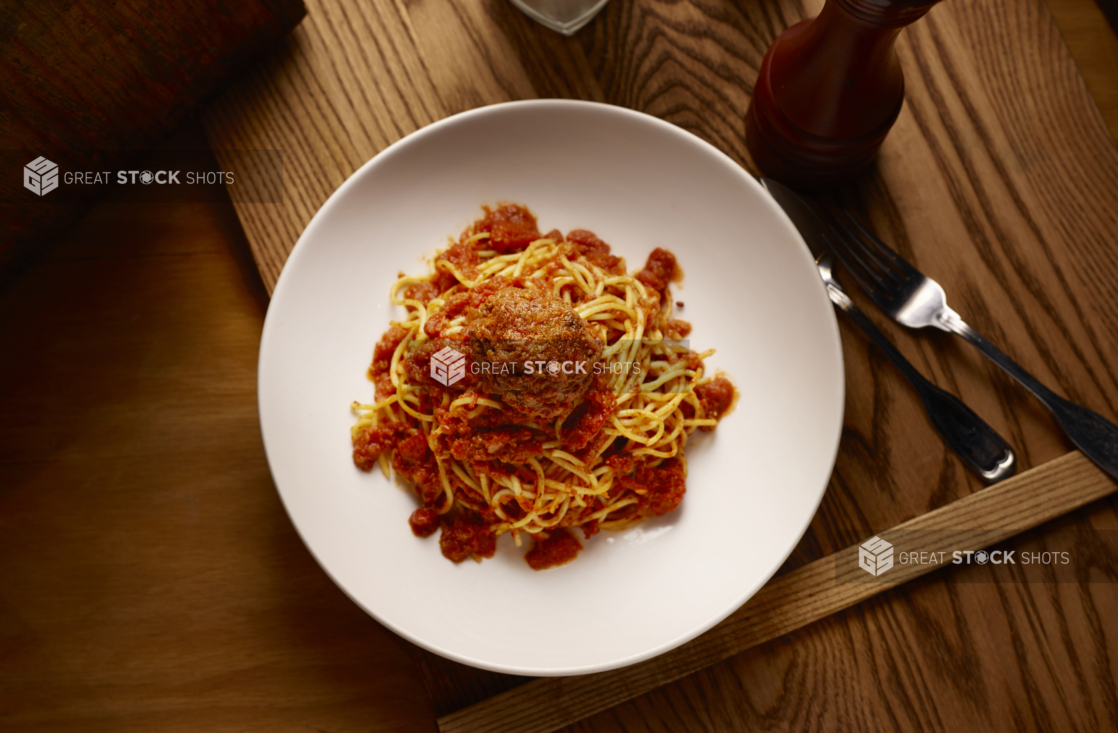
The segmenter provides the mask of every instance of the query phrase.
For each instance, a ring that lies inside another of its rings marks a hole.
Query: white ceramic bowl
[[[695,637],[733,612],[768,580],[795,546],[816,510],[832,469],[842,422],[844,379],[837,322],[808,250],[789,220],[754,180],[725,155],[686,131],[652,117],[611,105],[551,100],[495,105],[444,119],[395,143],[357,171],[322,207],[296,245],[278,282],[265,322],[259,361],[259,405],[264,442],[273,477],[292,521],[321,566],[348,595],[383,624],[432,652],[475,666],[515,674],[562,675],[606,670],[652,657]],[[693,323],[692,349],[718,349],[706,365],[729,372],[742,394],[736,410],[712,434],[697,434],[688,448],[688,491],[680,510],[622,533],[603,532],[591,540],[575,563],[541,572],[531,571],[509,537],[502,537],[494,559],[455,565],[441,556],[437,538],[416,539],[406,522],[417,501],[378,473],[361,473],[350,460],[351,401],[372,401],[373,386],[365,377],[374,344],[397,313],[387,294],[398,272],[426,272],[425,259],[482,214],[480,206],[502,200],[524,203],[537,215],[541,230],[590,228],[638,269],[655,246],[674,251],[686,275],[675,296],[685,303],[679,315]]]

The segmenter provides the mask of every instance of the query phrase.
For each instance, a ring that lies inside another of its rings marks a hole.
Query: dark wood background
[[[255,360],[270,276],[292,235],[346,173],[388,142],[435,117],[484,102],[483,94],[589,96],[637,107],[671,119],[741,157],[739,120],[748,101],[749,76],[772,35],[796,15],[773,3],[755,3],[763,19],[714,3],[611,3],[606,15],[572,41],[544,33],[514,12],[455,16],[468,33],[448,33],[439,3],[411,4],[400,34],[368,33],[414,44],[474,44],[494,63],[490,75],[467,78],[451,65],[429,67],[429,83],[402,64],[400,87],[341,68],[328,78],[308,73],[300,48],[373,53],[356,38],[316,36],[325,26],[303,25],[282,55],[254,71],[245,96],[212,107],[204,120],[212,142],[216,125],[283,144],[295,139],[293,175],[303,182],[278,216],[258,205],[233,206],[219,197],[175,204],[135,205],[122,196],[99,207],[0,294],[0,401],[5,419],[0,425],[0,726],[20,730],[435,730],[435,717],[517,682],[420,655],[349,602],[312,561],[283,512],[264,461],[255,409]],[[967,26],[945,17],[921,27],[901,50],[907,73],[935,104],[910,104],[876,176],[845,193],[903,249],[947,283],[955,306],[1039,376],[1112,418],[1116,416],[1115,210],[1118,81],[1112,71],[1118,42],[1088,0],[954,5],[989,22]],[[997,581],[986,567],[934,574],[578,724],[579,731],[810,729],[1102,730],[1118,728],[1115,565],[1102,542],[1092,556],[1092,584],[1032,584]],[[823,507],[789,568],[848,544],[847,530],[884,528],[980,488],[923,423],[916,399],[859,334],[842,323],[850,398],[839,464]],[[903,333],[878,319],[919,367],[965,398],[1018,445],[1025,466],[1038,465],[1069,449],[1044,413],[972,353],[947,339]],[[1097,503],[1033,534],[1038,547],[1064,527],[1118,530],[1114,499]],[[253,105],[291,88],[312,125],[282,127],[288,113],[255,118]],[[210,153],[197,121],[166,145],[164,165]],[[360,93],[387,109],[380,118],[345,109],[315,116],[330,101]],[[928,170],[958,186],[922,189],[917,183]],[[1026,32],[1036,43],[1005,49],[1007,31]],[[1051,7],[1079,63],[1080,75],[1048,13]],[[332,161],[333,172],[311,175],[311,159]],[[383,18],[371,12],[347,23],[355,29]]]
[[[132,0],[118,4],[92,0],[39,0],[0,3],[0,163],[5,171],[15,171],[42,155],[66,171],[116,170],[136,164],[215,92],[225,87],[281,41],[306,14],[302,0],[252,0],[233,4],[212,0]],[[0,282],[8,278],[40,248],[67,229],[98,199],[98,187],[65,185],[30,206],[19,175],[0,176]]]

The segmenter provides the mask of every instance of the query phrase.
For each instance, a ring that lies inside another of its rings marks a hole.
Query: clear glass
[[[607,4],[608,0],[510,0],[526,14],[542,24],[565,35],[572,35],[586,24]]]

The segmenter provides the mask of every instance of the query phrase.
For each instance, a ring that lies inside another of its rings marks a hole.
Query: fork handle
[[[840,291],[841,298],[834,297],[834,291],[828,288],[832,295],[832,300],[858,325],[898,368],[916,390],[922,401],[931,422],[946,444],[952,448],[974,472],[988,482],[992,483],[1010,476],[1016,468],[1015,454],[1007,442],[991,427],[959,399],[928,381],[896,348],[862,311]]]
[[[1118,426],[1091,410],[1061,397],[1053,392],[961,319],[957,313],[946,307],[936,316],[946,330],[953,332],[977,347],[983,354],[1022,385],[1049,409],[1067,436],[1085,456],[1094,462],[1111,477],[1118,480]]]

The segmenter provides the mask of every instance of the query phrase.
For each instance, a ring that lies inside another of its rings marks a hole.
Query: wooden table
[[[100,206],[0,294],[0,603],[0,728],[16,730],[436,730],[436,718],[516,682],[442,663],[388,632],[349,601],[319,569],[293,530],[272,485],[260,443],[255,401],[256,352],[267,301],[268,259],[251,253],[235,209],[221,195],[175,204],[133,204],[123,195]],[[930,575],[573,725],[579,731],[813,729],[1048,730],[1118,728],[1118,589],[1112,545],[1095,548],[1095,584],[995,582],[984,568],[954,569]],[[843,545],[827,528],[886,527],[980,488],[919,424],[916,399],[860,335],[842,323],[851,398],[837,471],[823,506],[789,568]],[[1047,302],[1025,276],[1046,265],[1024,261],[1002,280],[992,271],[974,276],[1000,289],[1008,302],[973,318],[1034,372],[1114,419],[1118,402],[1115,362],[1118,306],[1077,313],[1067,299]],[[920,366],[965,398],[1015,442],[1027,469],[1063,455],[1069,448],[1040,409],[959,345],[902,332],[877,319]],[[1089,0],[1048,0],[1112,134],[1118,136],[1118,41]],[[1115,499],[1104,499],[1033,532],[1036,544],[1069,529],[1118,530]],[[1084,251],[1111,253],[1091,271],[1114,275],[1115,252],[1046,230],[1037,235],[1063,267],[1082,269]],[[159,165],[211,154],[196,120],[159,152]],[[889,198],[867,187],[859,191],[880,226],[901,235],[907,222],[880,205]],[[1013,216],[1013,199],[993,187],[982,217]],[[1113,231],[1114,211],[1086,210],[1080,216],[1104,222],[1093,231]],[[936,214],[909,200],[895,208],[929,222]],[[956,299],[972,311],[994,301],[963,291]],[[1098,185],[1111,202],[1118,184],[1114,168]],[[563,73],[531,81],[563,91]],[[1118,298],[1112,278],[1097,288]],[[991,145],[1011,144],[994,129]]]

